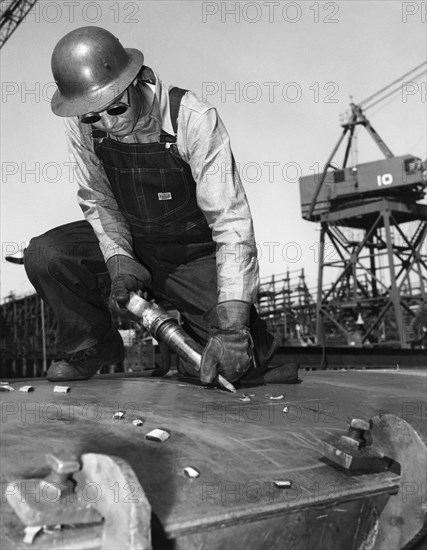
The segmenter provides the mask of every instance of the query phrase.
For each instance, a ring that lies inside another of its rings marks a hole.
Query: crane
[[[425,163],[411,155],[396,157],[373,127],[364,112],[385,99],[397,94],[401,89],[401,84],[405,78],[410,77],[412,81],[425,76],[427,61],[424,62],[358,104],[350,103],[351,112],[349,119],[342,123],[343,130],[339,139],[325,165],[324,170],[321,175],[308,176],[301,178],[300,184],[301,190],[302,212],[304,218],[313,221],[318,220],[321,213],[331,210],[341,202],[347,202],[357,196],[389,194],[391,189],[399,194],[404,193],[412,198],[420,199],[424,194],[423,188],[427,185],[423,173],[425,169]],[[352,144],[354,139],[355,129],[358,125],[364,127],[372,138],[388,161],[379,161],[350,168],[346,168]],[[342,168],[338,169],[331,163],[346,135],[348,139]],[[410,173],[410,177],[405,176]]]
[[[301,212],[304,219],[321,224],[319,251],[317,303],[317,341],[323,345],[334,338],[344,338],[349,345],[371,345],[407,348],[422,344],[421,319],[427,305],[427,257],[422,249],[427,235],[427,204],[422,204],[427,188],[427,162],[411,154],[395,156],[372,126],[364,111],[397,94],[401,89],[402,79],[410,77],[412,82],[424,76],[427,62],[424,62],[358,104],[351,103],[350,116],[340,124],[343,128],[339,139],[326,163],[322,174],[300,177]],[[347,165],[357,125],[364,127],[377,145],[385,158],[351,166]],[[342,167],[337,167],[332,161],[347,135],[347,143]],[[329,289],[323,288],[326,272],[334,278]],[[359,333],[361,343],[353,337]]]
[[[4,45],[38,0],[1,0],[0,9],[1,7],[0,32],[0,49]]]

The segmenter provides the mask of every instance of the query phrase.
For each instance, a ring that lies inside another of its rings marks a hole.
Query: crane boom
[[[0,49],[4,45],[38,0],[1,0],[0,39]]]

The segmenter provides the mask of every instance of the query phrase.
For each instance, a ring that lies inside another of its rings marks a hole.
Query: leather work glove
[[[200,372],[200,379],[202,383],[211,383],[218,374],[222,374],[228,381],[233,382],[242,377],[249,369],[253,360],[252,341],[248,326],[249,324],[250,304],[239,300],[232,300],[219,303],[206,314],[206,319],[210,326],[208,342],[202,354]]]
[[[111,280],[111,289],[109,301],[109,307],[112,311],[121,315],[127,312],[125,307],[129,300],[130,292],[135,292],[139,290],[146,290],[150,288],[152,282],[150,273],[145,267],[135,260],[127,256],[121,255],[117,255],[107,260],[107,268],[110,274]]]

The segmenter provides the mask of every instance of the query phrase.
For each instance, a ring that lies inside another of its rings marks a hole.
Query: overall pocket
[[[110,182],[111,187],[119,207],[125,212],[138,218],[143,222],[167,222],[168,218],[172,219],[181,214],[189,207],[191,208],[192,199],[189,186],[184,168],[151,169],[147,168],[121,169],[119,170],[115,167],[104,164],[103,166]]]

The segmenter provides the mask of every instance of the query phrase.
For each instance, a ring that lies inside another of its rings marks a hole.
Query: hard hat
[[[95,111],[100,111],[120,95],[132,82],[142,67],[144,59],[143,53],[136,49],[124,48],[116,37],[108,31],[99,27],[89,26],[76,29],[65,35],[56,45],[52,55],[51,65],[54,78],[58,88],[54,94],[51,103],[51,109],[57,115],[65,117],[76,116]]]

